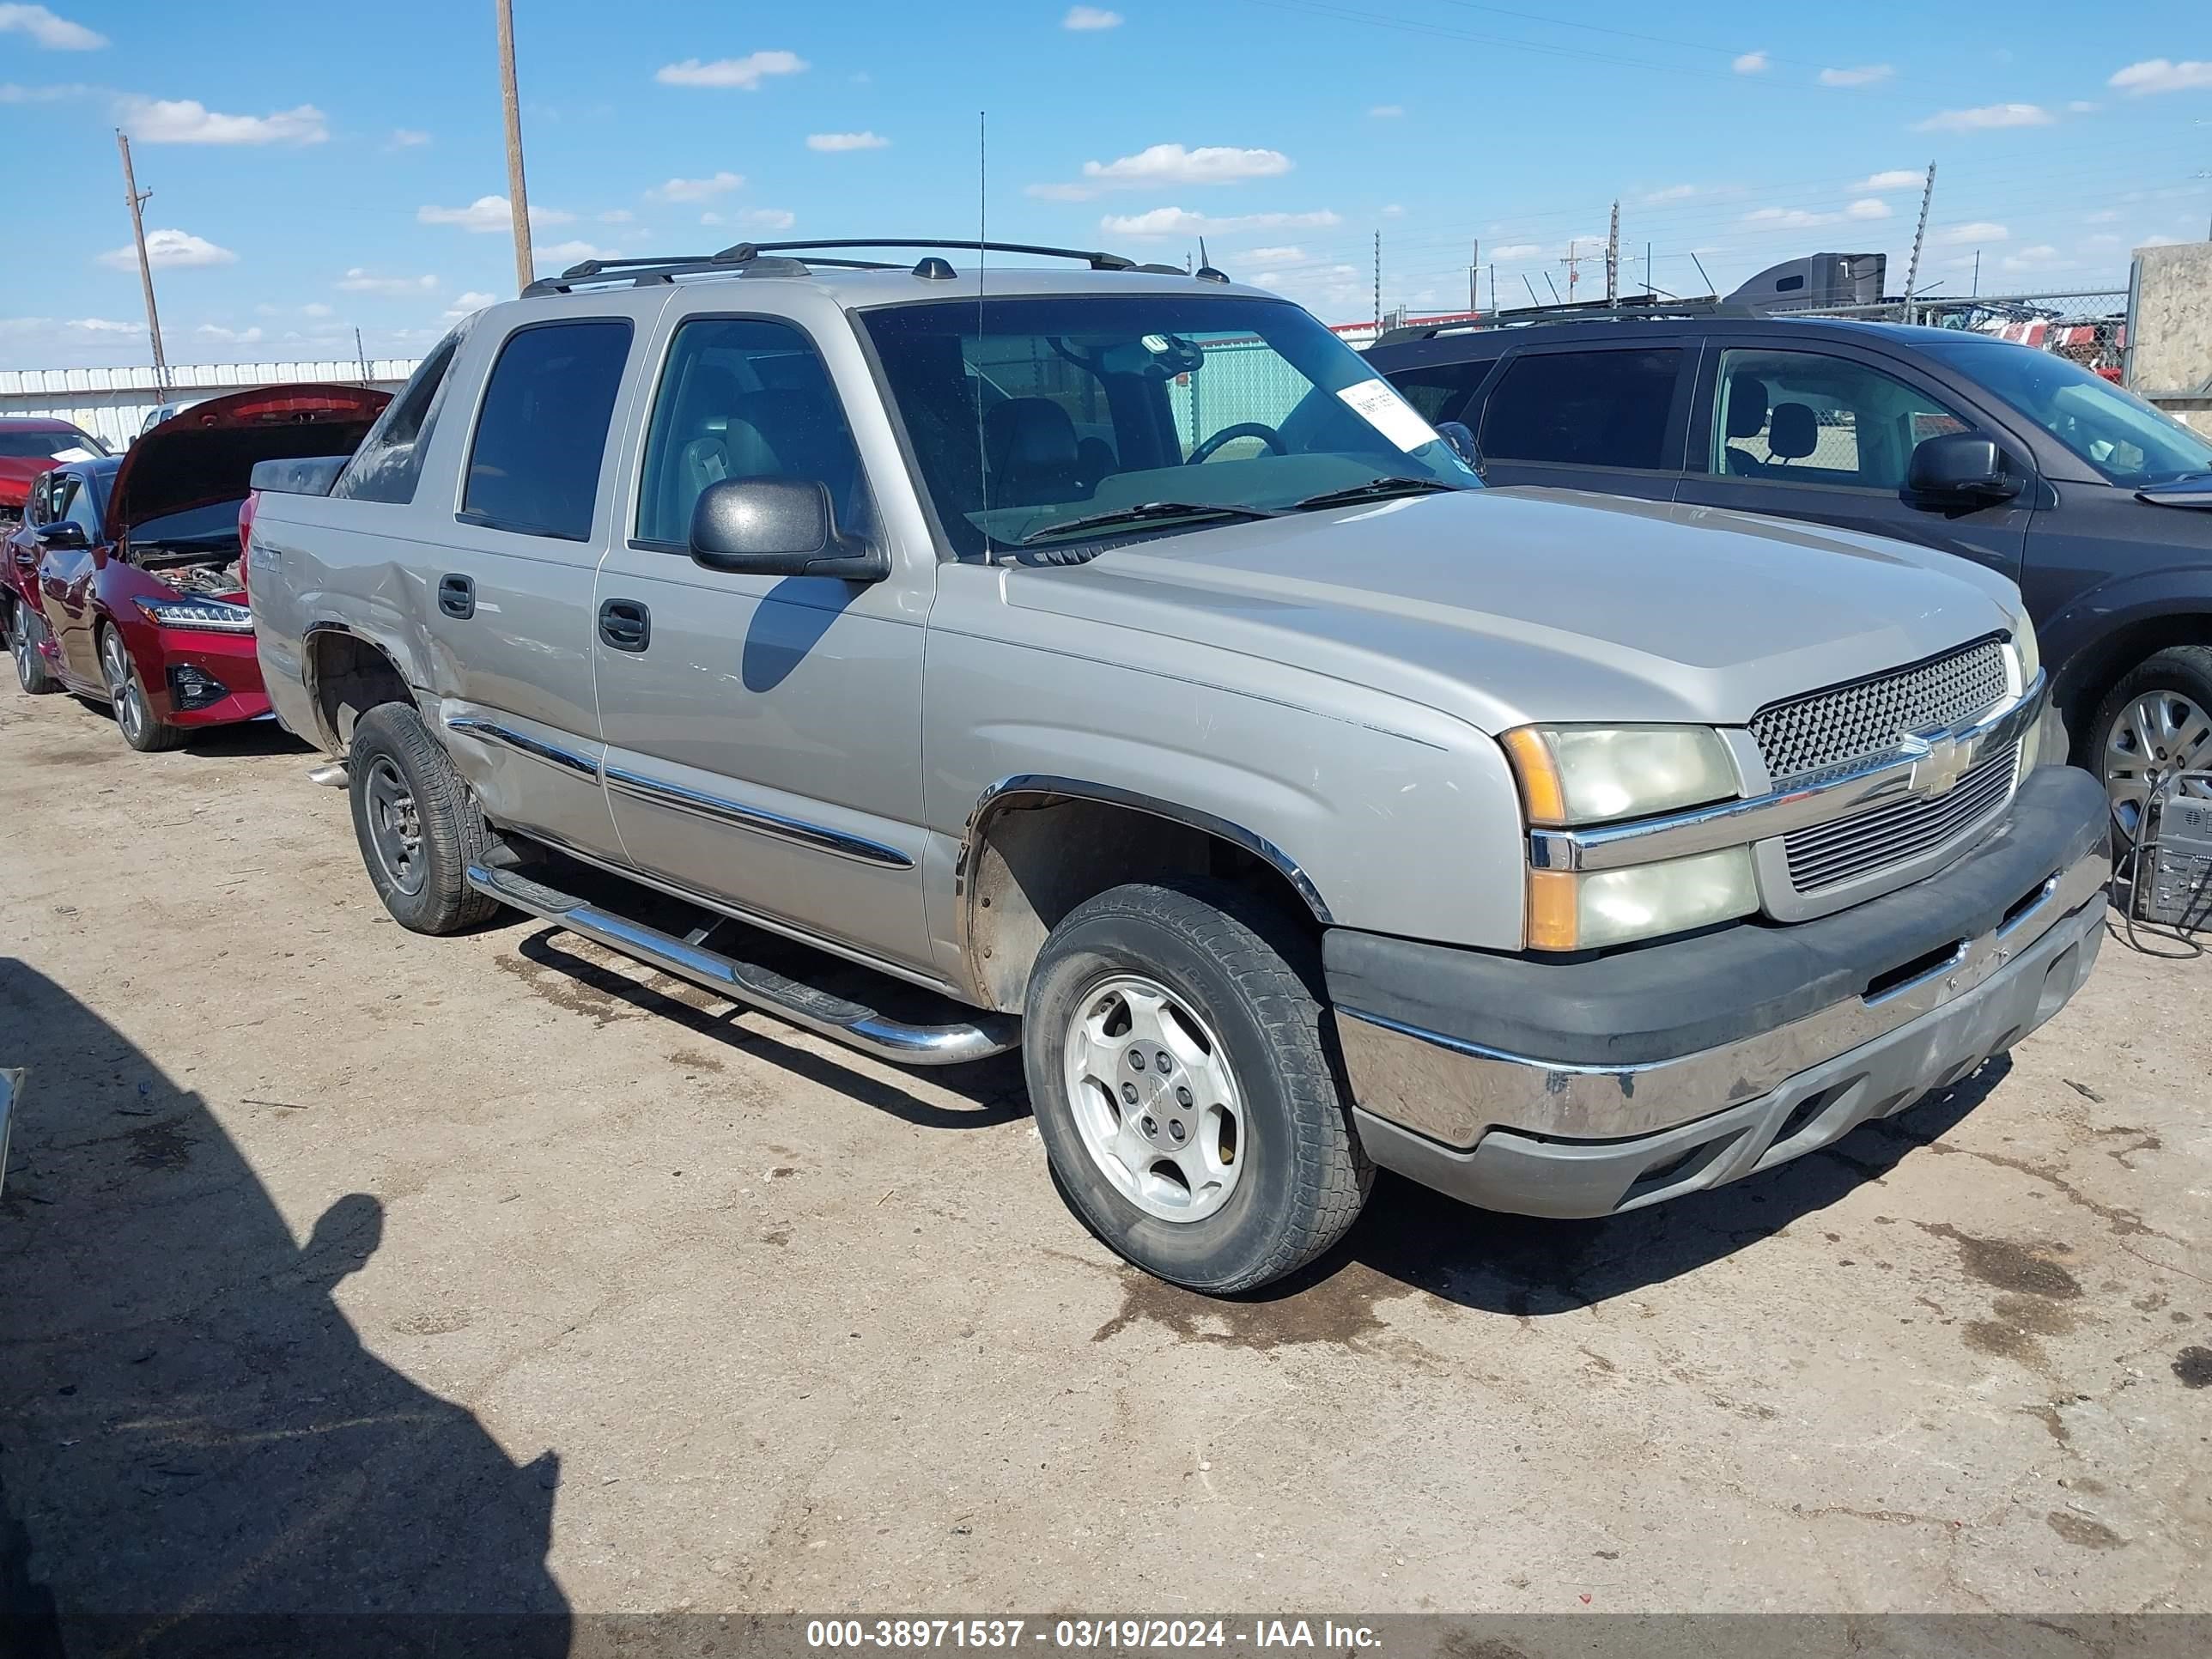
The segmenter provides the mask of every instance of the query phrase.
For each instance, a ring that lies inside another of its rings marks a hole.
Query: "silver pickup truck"
[[[1848,532],[1667,505],[1479,485],[1458,430],[1441,434],[1304,310],[1217,274],[998,247],[873,264],[874,244],[783,244],[694,258],[586,264],[473,317],[436,348],[350,459],[264,468],[248,562],[263,670],[279,718],[337,757],[371,882],[404,926],[440,933],[518,909],[878,1057],[922,1065],[1020,1050],[1046,1153],[1081,1218],[1133,1262],[1181,1285],[1231,1293],[1288,1273],[1344,1234],[1383,1166],[1492,1209],[1600,1217],[1735,1179],[1812,1151],[1964,1076],[2051,1017],[2090,972],[2106,902],[2106,806],[2094,778],[2057,764],[2034,636],[2012,585],[1961,560]],[[760,929],[925,988],[935,1016],[902,1018],[763,964]],[[575,886],[658,892],[628,908],[578,897]],[[674,898],[696,913],[688,932],[641,921]]]

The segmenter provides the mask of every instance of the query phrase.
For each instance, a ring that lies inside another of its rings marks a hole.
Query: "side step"
[[[471,864],[465,876],[471,888],[507,906],[538,917],[714,993],[775,1014],[803,1028],[882,1060],[905,1065],[952,1065],[977,1060],[1009,1051],[1020,1044],[1020,1022],[1011,1016],[978,1012],[971,1022],[933,1025],[911,1024],[887,1018],[872,1008],[820,991],[758,964],[745,963],[635,922],[513,872]]]

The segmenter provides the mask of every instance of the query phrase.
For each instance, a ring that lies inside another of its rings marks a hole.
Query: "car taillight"
[[[241,591],[250,591],[250,547],[252,527],[258,507],[258,490],[250,490],[239,510],[239,536],[240,546],[240,560],[239,567],[239,580]]]

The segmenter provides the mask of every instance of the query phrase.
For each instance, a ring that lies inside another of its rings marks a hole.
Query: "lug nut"
[[[1156,1057],[1158,1071],[1165,1073],[1172,1069],[1173,1061],[1170,1054],[1164,1050],[1159,1050]]]
[[[1121,1086],[1121,1094],[1126,1103],[1133,1106],[1136,1104],[1138,1100],[1138,1092],[1133,1084],[1125,1082]]]
[[[1170,1137],[1179,1144],[1186,1138],[1186,1131],[1182,1122],[1171,1121],[1169,1127]]]
[[[1133,1069],[1142,1071],[1146,1066],[1146,1060],[1142,1052],[1133,1048],[1129,1055],[1129,1063]]]
[[[1148,1115],[1142,1119],[1140,1126],[1144,1133],[1149,1138],[1157,1136],[1158,1131],[1156,1121]]]
[[[1189,1088],[1186,1086],[1177,1086],[1176,1096],[1178,1104],[1184,1108],[1189,1108],[1194,1103],[1194,1097]]]

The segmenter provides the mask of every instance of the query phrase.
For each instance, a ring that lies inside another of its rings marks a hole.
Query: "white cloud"
[[[1288,265],[1305,264],[1308,257],[1302,248],[1295,246],[1255,247],[1243,256],[1255,265]]]
[[[79,83],[51,84],[29,86],[9,82],[0,84],[0,105],[40,103],[76,100],[96,94],[98,89]],[[37,323],[41,326],[49,325],[49,319],[18,319]]]
[[[1941,112],[1917,124],[1915,130],[1934,131],[1964,131],[2014,128],[2050,125],[2056,119],[2048,111],[2037,105],[2016,102]]]
[[[374,275],[363,267],[353,267],[335,284],[341,291],[370,293],[390,295],[434,291],[439,285],[437,277],[432,274],[416,276],[386,276]]]
[[[670,202],[689,202],[706,200],[739,189],[745,181],[742,175],[725,170],[702,179],[672,178],[646,192],[651,198]]]
[[[533,256],[539,264],[550,263],[566,265],[588,259],[611,259],[623,258],[619,250],[600,247],[582,240],[574,240],[551,245],[533,246]]]
[[[713,210],[701,213],[699,222],[703,227],[720,226],[724,222],[721,214]]]
[[[1112,10],[1085,4],[1073,5],[1062,20],[1062,27],[1067,30],[1082,32],[1107,30],[1120,27],[1124,21],[1121,15]]]
[[[740,228],[763,230],[787,230],[795,224],[795,215],[788,210],[761,208],[744,210],[735,216],[734,223]]]
[[[420,223],[453,225],[475,234],[509,233],[513,221],[511,204],[504,195],[486,195],[463,207],[453,208],[429,205],[419,207],[416,216]],[[532,205],[529,214],[533,230],[573,223],[575,215],[568,210]]]
[[[624,209],[615,209],[602,212],[596,216],[600,223],[620,224],[631,222],[635,216],[630,210]]]
[[[86,27],[60,17],[41,4],[0,3],[0,33],[20,32],[27,35],[39,46],[48,50],[85,51],[100,49],[110,44],[107,38]]]
[[[2069,101],[2065,107],[2069,113],[2076,114],[2085,114],[2097,112],[2101,106],[2092,100],[2075,100]]]
[[[1787,209],[1771,206],[1752,210],[1744,215],[1742,223],[1748,228],[1763,230],[1812,228],[1838,223],[1844,216],[1831,212],[1819,212],[1801,209]]]
[[[1930,240],[1940,245],[1960,246],[2008,240],[2010,230],[2003,225],[1990,222],[1971,222],[1966,223],[1942,228],[1933,234]]]
[[[854,132],[836,132],[811,134],[805,139],[806,147],[813,150],[836,153],[880,149],[889,147],[890,141],[870,131]]]
[[[809,64],[792,52],[777,50],[756,52],[744,58],[703,62],[695,58],[662,66],[654,78],[662,84],[707,88],[736,88],[750,92],[757,89],[763,78],[794,74],[805,70]]]
[[[143,328],[143,325],[99,318],[82,318],[70,320],[64,325],[69,328],[94,334],[120,335],[139,333]]]
[[[2008,255],[2002,261],[2002,269],[2009,271],[2025,271],[2048,269],[2061,263],[2057,249],[2048,244],[2037,244],[2021,249],[2017,253]]]
[[[1275,212],[1215,217],[1175,207],[1161,207],[1136,216],[1107,216],[1100,221],[1101,229],[1111,234],[1134,237],[1162,237],[1173,235],[1327,228],[1341,222],[1338,215],[1328,210],[1299,213]]]
[[[1208,146],[1188,149],[1179,143],[1161,143],[1108,162],[1085,161],[1081,182],[1030,185],[1026,193],[1044,200],[1083,201],[1107,191],[1121,189],[1219,186],[1288,173],[1294,165],[1285,154],[1268,149]]]
[[[1685,183],[1662,188],[1646,194],[1642,199],[1646,205],[1656,205],[1688,199],[1698,194],[1698,185]]]
[[[1878,198],[1856,199],[1849,204],[1844,210],[1845,217],[1852,220],[1865,221],[1881,220],[1892,216],[1892,210],[1887,203]]]
[[[315,106],[307,104],[264,116],[234,115],[211,111],[196,100],[166,100],[129,96],[118,101],[118,112],[122,124],[135,139],[149,143],[180,143],[223,145],[255,145],[272,143],[311,144],[325,142],[329,137],[325,117]]]
[[[263,330],[257,325],[240,331],[214,324],[202,324],[193,331],[199,337],[225,343],[243,345],[258,343],[263,338]]]
[[[1296,299],[1324,316],[1369,318],[1371,314],[1371,272],[1349,263],[1261,271],[1249,279],[1255,285],[1277,291]]]
[[[1389,104],[1371,106],[1367,113],[1373,118],[1396,118],[1403,116],[1405,112],[1402,105]]]
[[[1849,68],[1823,68],[1817,77],[1821,85],[1838,88],[1858,88],[1879,83],[1890,78],[1894,74],[1893,66],[1886,64]]]
[[[308,303],[301,307],[302,314],[309,318],[319,319],[330,318],[333,313],[333,308],[326,303],[316,301]]]
[[[1540,256],[1543,252],[1541,246],[1534,243],[1520,242],[1506,244],[1489,250],[1488,260],[1511,262],[1530,259]]]
[[[471,290],[459,295],[444,313],[445,319],[456,320],[497,302],[497,296],[490,293]]]
[[[181,229],[162,228],[147,232],[145,238],[149,263],[155,269],[178,269],[232,264],[238,261],[234,252]],[[110,269],[135,270],[138,258],[134,246],[127,246],[97,255],[97,263]]]
[[[1915,169],[1893,169],[1875,173],[1850,186],[1854,192],[1875,191],[1917,186],[1923,182],[1923,173]]]
[[[415,129],[398,128],[392,132],[385,148],[393,151],[428,146],[432,142],[432,136],[427,131]]]
[[[2107,223],[2118,221],[2121,216],[2118,210],[2106,209],[2091,212],[2085,216],[2087,223]]]
[[[1406,210],[1401,204],[1384,204],[1380,210],[1380,217],[1394,219],[1403,216]]]
[[[2137,62],[2115,72],[2106,84],[2133,97],[2182,90],[2212,88],[2212,62],[2191,60],[2176,63],[2162,58]]]
[[[1733,59],[1731,68],[1738,75],[1755,75],[1765,72],[1770,68],[1770,58],[1765,50],[1757,50],[1739,55]]]

